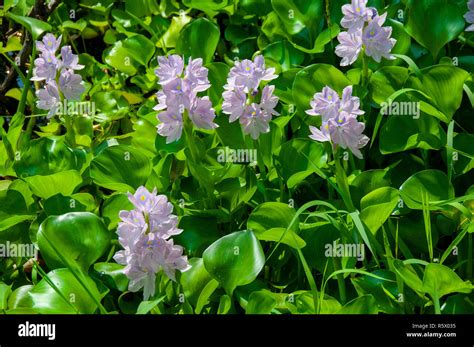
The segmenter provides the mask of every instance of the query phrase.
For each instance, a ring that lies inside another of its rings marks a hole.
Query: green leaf
[[[69,170],[67,171],[60,172],[45,176],[38,175],[24,178],[24,180],[28,183],[33,194],[41,198],[47,199],[57,194],[61,194],[65,196],[71,195],[74,191],[82,182],[82,178],[79,172],[75,170]]]
[[[201,313],[202,310],[209,300],[211,296],[219,286],[219,282],[217,280],[213,279],[207,283],[202,290],[198,298],[196,306],[195,313],[197,314]]]
[[[103,282],[107,287],[118,290],[124,293],[128,288],[129,281],[127,277],[123,272],[124,266],[116,263],[106,263],[102,262],[100,263],[95,263],[93,267],[96,274],[97,279]]]
[[[324,11],[323,7],[324,5],[322,0],[307,1],[303,0],[272,0],[271,2],[275,13],[278,15],[279,19],[283,25],[282,29],[285,31],[286,35],[291,37],[292,41],[307,48],[312,48],[315,40],[320,31],[321,23]]]
[[[214,218],[209,218],[194,216],[184,216],[180,219],[179,228],[184,230],[181,234],[175,236],[174,238],[176,242],[185,247],[188,252],[194,255],[201,255],[205,249],[220,237],[220,233],[218,231],[217,220]]]
[[[236,287],[251,283],[255,279],[262,269],[265,262],[265,257],[259,241],[251,231],[238,231],[223,237],[215,242],[204,252],[203,257],[205,267],[209,274],[221,284],[230,296]]]
[[[47,278],[43,278],[29,293],[31,300],[31,307],[37,312],[41,314],[74,314],[78,313],[85,314],[91,314],[95,313],[98,307],[94,301],[69,269],[61,268],[52,271],[48,273]],[[101,294],[94,281],[90,277],[86,276],[88,288],[92,288],[92,294],[97,298],[103,297],[105,293]],[[51,282],[55,287],[51,286]]]
[[[52,28],[50,24],[34,18],[16,15],[10,12],[6,13],[6,17],[18,23],[27,29],[31,33],[33,41],[39,38],[43,32],[51,32]]]
[[[32,303],[31,300],[31,296],[30,298],[29,293],[34,286],[32,285],[24,285],[15,289],[11,294],[8,299],[8,308],[10,309],[14,309],[22,307],[31,307]]]
[[[391,116],[383,126],[380,133],[379,140],[380,150],[382,154],[388,154],[406,151],[414,148],[427,149],[440,149],[446,144],[446,134],[440,125],[438,120],[433,117],[424,114],[420,114],[420,118],[416,119],[408,115],[398,115]]]
[[[273,294],[267,290],[259,290],[261,291],[251,292],[247,305],[245,309],[246,314],[270,314],[275,307],[277,302]]]
[[[199,10],[205,13],[211,18],[215,16],[217,13],[222,12],[226,10],[229,12],[233,13],[234,7],[234,0],[210,0],[212,1],[206,0],[183,0],[183,4],[188,7]]]
[[[0,311],[5,311],[7,308],[8,299],[11,293],[12,293],[11,286],[8,285],[2,282],[0,282]]]
[[[61,194],[55,195],[49,198],[44,201],[44,210],[48,216],[53,215],[59,215],[64,214],[70,212],[84,212],[86,211],[91,212],[96,208],[94,197],[87,193],[77,193],[69,196],[65,196]]]
[[[303,248],[306,244],[304,240],[296,234],[298,231],[298,223],[293,223],[292,228],[288,230],[285,235],[283,235],[286,229],[290,224],[296,213],[294,209],[290,208],[287,204],[276,202],[266,202],[256,207],[249,217],[247,224],[247,228],[255,233],[258,239],[266,241],[280,241],[294,248]]]
[[[281,67],[281,71],[286,71],[294,67],[298,66],[303,62],[304,58],[304,54],[300,51],[296,49],[286,41],[278,41],[270,44],[263,49],[262,53],[268,62],[269,58],[274,64],[279,64]]]
[[[49,268],[52,269],[63,267],[67,267],[71,264],[76,264],[86,273],[90,266],[102,256],[108,248],[111,238],[111,234],[100,219],[94,214],[87,212],[73,212],[58,216],[51,216],[45,219],[40,225],[37,237],[39,248],[44,259]]]
[[[192,305],[196,306],[198,300],[201,293],[205,287],[212,279],[204,266],[203,259],[201,258],[191,258],[189,261],[191,268],[187,271],[181,274],[180,282],[183,288],[183,292],[186,298]]]
[[[442,172],[438,170],[425,170],[416,173],[407,179],[400,188],[400,192],[403,200],[408,207],[412,209],[422,210],[423,194],[426,194],[427,202],[432,202],[450,199],[454,197],[454,188],[446,175]]]
[[[199,18],[184,27],[180,34],[177,42],[176,53],[183,54],[186,58],[190,57],[194,58],[202,58],[205,64],[211,62],[220,37],[220,33],[219,29],[215,24],[204,18]]]
[[[364,295],[354,299],[342,307],[336,314],[377,314],[378,310],[375,298],[373,295],[369,294],[370,295]]]
[[[37,140],[31,141],[28,147],[20,152],[19,160],[15,160],[14,167],[15,171],[20,178],[37,175],[47,175],[72,169],[79,170],[82,163],[80,159],[76,153],[64,143],[65,142],[61,139],[42,138]]]
[[[419,83],[414,76],[410,81],[416,87],[423,91],[431,97],[431,101],[437,109],[441,111],[448,119],[447,123],[450,122],[454,114],[459,108],[461,105],[464,90],[463,89],[464,83],[469,76],[468,72],[455,66],[441,65],[436,65],[422,70],[422,75]]]
[[[446,295],[454,293],[470,293],[474,287],[470,281],[464,281],[450,268],[440,264],[431,263],[426,266],[423,279],[423,284],[422,288],[424,292],[429,294],[433,298],[439,299]]]
[[[374,235],[378,229],[382,226],[391,214],[399,202],[399,194],[398,190],[390,187],[382,187],[371,192],[362,198],[361,203],[361,219]]]
[[[381,104],[388,101],[386,100],[391,96],[397,91],[402,88],[409,75],[408,69],[404,67],[392,66],[388,66],[380,69],[371,75],[370,81],[368,86],[371,97],[373,101],[380,105]]]
[[[213,104],[213,105],[217,105],[222,98],[222,94],[224,91],[224,86],[227,82],[227,76],[230,69],[228,65],[220,62],[213,62],[215,63],[210,63],[205,66],[209,70],[208,74],[208,78],[211,85],[208,91],[209,97]]]
[[[122,192],[133,191],[140,186],[144,185],[151,173],[152,168],[151,161],[143,150],[137,148],[124,145],[119,145],[106,148],[96,157],[92,161],[90,165],[90,175],[94,182],[98,185],[105,188]]]
[[[290,189],[295,187],[306,179],[311,174],[319,171],[319,169],[327,162],[327,156],[322,143],[316,142],[310,139],[300,139],[296,138],[284,143],[281,147],[275,167],[280,171],[282,178],[287,181],[287,185]]]
[[[390,176],[387,170],[376,169],[374,170],[367,170],[361,173],[361,174],[354,178],[350,185],[350,192],[354,202],[358,205],[361,199],[372,191],[382,187],[386,187],[391,185],[391,181]]]
[[[463,17],[463,12],[456,4],[452,4],[450,0],[417,0],[408,2],[407,7],[408,8],[406,30],[409,34],[423,46],[429,50],[435,59],[442,47],[447,43],[455,39],[464,29],[466,24]]]
[[[142,301],[139,305],[137,309],[137,314],[140,315],[146,314],[150,311],[166,298],[166,295],[164,295],[154,300],[148,301]]]
[[[394,268],[396,272],[408,287],[409,287],[416,292],[421,293],[423,292],[423,283],[411,265],[405,265],[402,260],[394,259]]]
[[[117,226],[120,221],[119,212],[122,210],[133,210],[133,205],[129,200],[127,195],[122,193],[117,193],[112,195],[104,201],[102,207],[102,211],[101,215],[103,219],[109,230],[113,230],[117,228]]]
[[[143,35],[137,34],[122,41],[117,42],[108,50],[104,51],[103,58],[104,61],[111,66],[128,75],[132,76],[136,74],[139,66],[146,66],[154,53],[154,44]]]

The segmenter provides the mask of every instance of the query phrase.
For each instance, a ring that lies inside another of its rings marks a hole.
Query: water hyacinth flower
[[[144,300],[147,300],[155,294],[155,283],[157,274],[162,270],[170,279],[175,280],[175,274],[177,270],[182,272],[187,271],[190,267],[187,257],[183,255],[184,250],[180,245],[175,245],[171,237],[179,234],[183,231],[177,227],[178,217],[172,214],[173,207],[165,195],[157,195],[156,188],[151,192],[142,186],[137,189],[135,194],[128,194],[129,201],[134,205],[134,209],[130,211],[120,211],[119,216],[121,220],[118,225],[117,233],[119,237],[119,242],[124,249],[114,254],[114,260],[121,265],[125,265],[124,272],[129,279],[129,290],[135,292],[143,288],[144,292]]]
[[[85,89],[82,81],[82,77],[73,71],[83,69],[83,65],[78,64],[78,56],[73,54],[70,46],[65,46],[61,48],[60,56],[57,56],[57,51],[60,47],[62,35],[57,38],[52,34],[49,33],[44,36],[42,41],[36,41],[37,48],[40,52],[39,57],[34,61],[33,76],[30,80],[43,83],[43,88],[36,91],[37,101],[37,107],[44,110],[48,110],[48,118],[56,114],[57,104],[65,100],[79,100]]]
[[[466,28],[466,31],[474,31],[474,0],[469,0],[468,5],[467,3],[468,9],[469,10],[464,16],[464,17],[467,22],[467,23],[472,24]]]
[[[228,121],[233,122],[239,119],[241,125],[244,133],[250,135],[255,141],[259,137],[261,133],[267,133],[271,130],[269,124],[273,115],[278,115],[275,109],[279,99],[273,95],[274,90],[274,86],[267,85],[260,90],[259,88],[262,81],[270,81],[278,77],[275,73],[275,68],[266,68],[263,56],[260,55],[255,57],[253,61],[246,59],[240,62],[236,61],[234,67],[231,68],[227,79],[227,83],[224,87],[222,111],[230,116]]]
[[[195,59],[189,58],[186,68],[182,56],[176,55],[171,55],[167,57],[163,56],[158,57],[158,66],[155,70],[156,75],[162,88],[156,95],[158,103],[153,109],[157,111],[162,111],[157,116],[160,123],[157,127],[159,135],[166,137],[166,144],[179,140],[182,134],[184,119],[183,117],[188,117],[197,128],[210,130],[219,127],[214,122],[216,115],[211,102],[208,97],[199,97],[198,93],[206,90],[211,87],[208,78],[208,69],[203,67],[201,58]]]
[[[364,110],[360,110],[360,101],[358,97],[352,96],[352,86],[345,87],[341,99],[337,93],[326,85],[321,92],[315,94],[311,102],[311,109],[307,110],[306,113],[313,116],[322,116],[322,125],[319,129],[313,126],[310,126],[311,135],[309,137],[314,140],[320,142],[331,142],[334,147],[339,146],[344,149],[348,149],[359,159],[363,158],[362,153],[359,151],[368,143],[369,138],[363,134],[365,124],[356,120],[358,116],[364,114]]]
[[[396,58],[390,54],[397,40],[391,37],[392,31],[392,27],[383,27],[387,15],[386,13],[380,16],[375,8],[367,7],[367,0],[352,0],[351,4],[342,5],[342,11],[344,15],[341,21],[341,26],[347,29],[347,31],[339,33],[338,38],[339,44],[335,50],[336,55],[342,58],[340,65],[345,66],[352,65],[357,59],[362,51],[377,62],[381,62],[381,58],[392,60]]]

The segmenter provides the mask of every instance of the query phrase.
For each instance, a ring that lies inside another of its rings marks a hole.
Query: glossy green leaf
[[[426,266],[423,279],[423,291],[429,294],[433,298],[439,298],[452,293],[470,293],[474,287],[470,281],[464,281],[450,268],[440,264],[431,263]]]
[[[296,213],[294,209],[285,204],[277,202],[268,202],[260,205],[251,213],[247,222],[247,228],[255,233],[258,239],[266,241],[273,241],[277,242],[281,240],[281,242],[295,248],[303,248],[306,244],[303,239],[296,234],[298,230],[298,223],[293,223],[292,228],[285,233],[286,228],[289,226]]]
[[[133,191],[140,186],[144,184],[151,173],[152,168],[150,160],[143,150],[133,147],[123,145],[119,145],[106,148],[95,158],[92,161],[90,165],[90,175],[94,182],[98,185],[105,188],[122,192]]]
[[[185,57],[202,58],[205,64],[211,61],[218,44],[220,33],[219,29],[215,24],[204,18],[200,18],[191,22],[191,23],[184,27],[179,36],[177,43],[176,49],[179,54],[183,54]]]
[[[430,51],[433,57],[437,57],[438,53],[445,44],[455,39],[465,28],[465,22],[463,16],[463,12],[457,5],[453,5],[450,0],[418,0],[408,2],[407,20],[406,29],[409,34],[422,45]]]
[[[281,176],[286,180],[289,188],[293,188],[305,180],[311,174],[319,171],[319,169],[327,162],[327,155],[324,149],[324,145],[309,139],[294,139],[282,144],[276,165],[277,169],[281,172]]]
[[[108,248],[111,237],[112,236],[103,223],[96,215],[88,212],[72,212],[59,216],[50,216],[41,224],[37,236],[39,248],[46,263],[50,269],[66,267],[70,264],[76,264],[86,273],[90,266],[102,256]]]
[[[255,279],[262,269],[265,262],[265,257],[260,244],[258,240],[251,231],[238,231],[223,237],[212,244],[203,254],[204,265],[209,274],[222,285],[230,296],[236,287],[250,283]]]
[[[79,172],[75,170],[68,170],[45,176],[39,175],[27,177],[25,179],[34,195],[46,199],[58,194],[66,196],[72,195],[77,187],[83,182],[82,178]]]
[[[37,40],[41,35],[42,33],[47,32],[51,32],[52,28],[50,24],[34,18],[23,16],[19,16],[9,12],[5,15],[9,18],[25,27],[32,35],[33,40]]]
[[[433,202],[450,199],[454,196],[454,190],[452,184],[448,180],[447,176],[442,172],[438,170],[424,170],[413,175],[406,180],[400,188],[400,192],[403,200],[407,206],[413,209],[422,209],[423,194],[426,194],[427,202]]]
[[[47,279],[43,278],[29,293],[31,300],[31,307],[37,312],[43,314],[90,314],[95,313],[98,307],[70,270],[62,268],[48,272]],[[99,299],[106,293],[101,294],[95,283],[90,277],[86,276],[88,287],[93,289],[92,295]]]
[[[206,285],[213,279],[209,274],[204,266],[203,259],[201,258],[192,258],[189,260],[191,267],[189,270],[183,273],[182,273],[180,282],[183,287],[183,291],[185,298],[191,302],[195,306],[201,293]]]
[[[399,202],[399,194],[398,190],[390,187],[382,187],[371,192],[362,198],[360,206],[361,206],[361,219],[374,235],[380,227],[381,227],[392,213]]]

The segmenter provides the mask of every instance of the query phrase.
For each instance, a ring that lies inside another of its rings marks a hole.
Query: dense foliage
[[[0,13],[0,310],[7,313],[294,313],[407,313],[473,313],[474,157],[474,33],[474,0],[333,0],[125,0],[81,1],[5,0]]]

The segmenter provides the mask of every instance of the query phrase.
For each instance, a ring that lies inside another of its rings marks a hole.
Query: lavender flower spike
[[[187,257],[182,254],[184,250],[181,246],[175,245],[171,237],[183,231],[177,228],[178,221],[177,216],[172,214],[173,207],[165,195],[157,195],[156,188],[151,192],[142,186],[138,188],[134,194],[129,194],[129,199],[136,209],[129,211],[120,211],[119,216],[121,220],[117,230],[119,242],[124,249],[115,253],[114,258],[117,263],[125,265],[123,272],[129,279],[129,290],[136,292],[143,288],[144,294],[144,301],[155,295],[155,283],[157,274],[162,270],[170,279],[175,280],[175,274],[177,270],[184,272],[190,268]]]
[[[342,12],[344,16],[341,21],[341,27],[348,29],[348,33],[352,34],[364,28],[364,24],[371,18],[371,11],[366,7],[367,3],[367,0],[352,0],[351,4],[347,4],[342,6]]]
[[[359,150],[368,143],[369,138],[362,134],[365,127],[364,123],[356,121],[358,116],[364,114],[364,110],[360,110],[360,101],[358,97],[352,96],[352,85],[343,89],[342,98],[333,90],[330,87],[326,86],[321,93],[316,93],[311,103],[311,109],[305,112],[311,115],[322,115],[322,125],[320,129],[310,126],[311,135],[309,137],[314,140],[320,142],[331,142],[334,146],[338,145],[345,149],[349,149],[357,157],[362,159],[362,154]]]
[[[208,69],[202,66],[202,58],[195,59],[189,58],[187,66],[185,68],[183,59],[177,55],[171,55],[168,57],[158,57],[158,67],[155,71],[162,89],[156,95],[159,103],[153,109],[161,112],[156,116],[161,123],[157,126],[158,134],[167,138],[166,142],[169,143],[179,140],[182,134],[183,124],[183,117],[189,117],[195,126],[202,129],[212,129],[219,126],[213,122],[216,116],[211,102],[208,97],[199,97],[198,93],[206,90],[211,87],[208,78]]]
[[[62,37],[62,35],[60,35],[57,40],[54,35],[50,33],[49,33],[45,35],[44,36],[42,41],[36,41],[36,46],[38,50],[42,53],[48,52],[54,54],[55,54],[61,43]]]
[[[380,62],[382,57],[391,60],[396,59],[390,53],[396,42],[396,39],[390,38],[392,31],[392,27],[383,27],[381,26],[385,20],[387,14],[385,13],[384,15],[375,17],[367,26],[364,30],[362,37],[362,41],[365,46],[365,51],[366,55],[372,57],[376,62]]]
[[[52,116],[56,113],[57,105],[65,100],[80,100],[81,96],[85,89],[82,82],[82,77],[73,71],[83,69],[83,65],[78,64],[79,59],[77,55],[73,54],[70,46],[64,46],[61,50],[61,58],[55,55],[61,43],[61,36],[57,39],[51,34],[46,34],[41,42],[37,40],[36,44],[41,54],[34,62],[33,74],[32,81],[44,82],[44,87],[36,92],[37,99],[37,107],[41,109],[48,110],[48,117]]]
[[[230,70],[227,80],[227,84],[224,87],[222,110],[225,113],[230,115],[229,122],[233,122],[238,119],[242,127],[244,133],[250,135],[254,140],[258,139],[259,135],[270,131],[270,122],[273,115],[279,115],[275,108],[278,103],[279,98],[273,95],[275,87],[271,85],[267,85],[260,89],[260,83],[263,81],[269,81],[278,77],[274,74],[275,68],[266,68],[263,56],[260,55],[255,57],[253,61],[247,59],[240,62],[235,62],[235,66]]]
[[[340,65],[345,66],[352,65],[358,58],[360,53],[363,52],[368,56],[373,58],[376,62],[380,62],[383,57],[390,60],[395,59],[391,52],[397,40],[391,37],[392,31],[392,27],[383,27],[387,15],[386,13],[380,16],[375,8],[367,7],[367,0],[352,0],[351,4],[342,5],[342,12],[345,14],[341,21],[341,26],[349,30],[342,32],[337,35],[339,43],[335,51],[336,55],[342,58]]]

